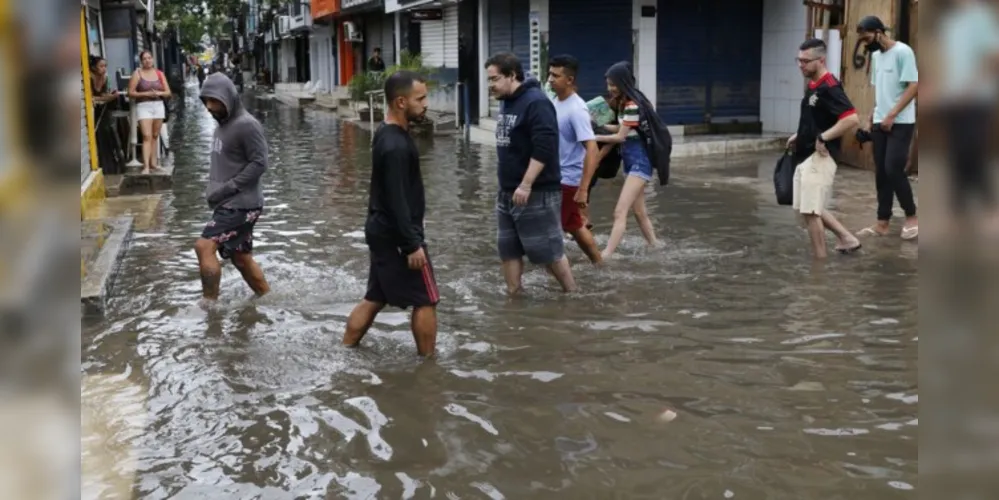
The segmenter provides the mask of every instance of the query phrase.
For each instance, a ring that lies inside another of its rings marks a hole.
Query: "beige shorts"
[[[831,198],[833,185],[837,167],[835,160],[830,156],[825,156],[815,153],[797,167],[793,179],[793,207],[797,212],[807,215],[821,215],[826,209]]]

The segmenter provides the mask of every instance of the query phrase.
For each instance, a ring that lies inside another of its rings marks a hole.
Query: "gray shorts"
[[[515,206],[512,200],[512,193],[500,191],[497,196],[496,208],[497,220],[497,244],[499,256],[503,261],[518,260],[526,256],[531,263],[538,265],[546,265],[559,261],[564,255],[564,243],[561,222],[562,191],[553,191],[531,192],[526,206]]]

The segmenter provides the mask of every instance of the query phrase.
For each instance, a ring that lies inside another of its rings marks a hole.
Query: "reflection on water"
[[[127,256],[107,319],[84,327],[84,496],[151,498],[788,498],[907,499],[917,475],[916,262],[887,247],[815,267],[791,213],[773,204],[765,170],[752,161],[696,170],[678,166],[673,185],[649,198],[649,211],[666,245],[647,251],[636,228],[630,228],[618,261],[603,270],[591,268],[577,247],[568,246],[582,292],[567,298],[540,269],[524,277],[529,299],[506,300],[493,243],[494,151],[443,138],[421,143],[428,204],[427,229],[443,296],[438,361],[417,362],[405,312],[382,313],[362,350],[348,351],[338,345],[347,314],[364,292],[367,260],[362,234],[369,169],[369,135],[320,111],[250,105],[269,132],[272,166],[266,176],[267,207],[257,226],[256,252],[274,293],[256,302],[231,265],[224,267],[221,309],[207,314],[196,307],[200,287],[192,245],[209,213],[202,196],[207,176],[211,119],[191,97],[173,127],[178,175],[158,226],[138,234]],[[606,242],[616,185],[599,186],[592,201],[599,239]],[[679,414],[671,423],[656,418],[668,407]]]

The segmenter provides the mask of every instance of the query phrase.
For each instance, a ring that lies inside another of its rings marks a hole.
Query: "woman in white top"
[[[159,169],[158,162],[158,145],[160,129],[166,116],[166,111],[164,99],[171,97],[171,93],[163,73],[155,67],[152,54],[148,51],[141,51],[140,56],[140,66],[132,75],[128,89],[128,95],[136,109],[136,113],[143,139],[142,145],[143,167],[143,174],[148,174],[151,169]]]

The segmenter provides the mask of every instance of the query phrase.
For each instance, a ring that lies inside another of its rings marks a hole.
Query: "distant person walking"
[[[572,56],[563,55],[550,58],[548,82],[555,94],[552,101],[555,107],[558,121],[562,200],[561,221],[563,230],[571,235],[593,264],[602,262],[600,251],[591,232],[586,226],[582,211],[588,204],[589,188],[597,167],[599,152],[586,102],[576,93],[576,79],[579,69],[579,62]]]
[[[797,59],[798,67],[809,83],[801,103],[799,123],[796,133],[788,139],[788,147],[794,151],[793,157],[796,167],[794,181],[793,207],[804,217],[815,258],[827,257],[825,229],[832,231],[839,239],[835,249],[841,253],[851,253],[861,248],[859,240],[844,227],[828,209],[837,166],[834,158],[841,149],[841,137],[857,128],[859,121],[856,110],[848,98],[840,83],[826,67],[826,44],[820,39],[810,39],[800,45]]]
[[[260,180],[268,166],[268,147],[261,124],[243,108],[233,81],[220,72],[208,76],[201,90],[200,97],[209,112],[218,123],[212,139],[209,178],[206,193],[207,203],[214,213],[196,243],[195,248],[199,264],[205,302],[214,302],[219,296],[221,268],[216,252],[224,259],[230,259],[245,281],[257,296],[264,296],[270,289],[259,266],[252,257],[254,227],[263,211],[264,199]]]
[[[918,237],[918,223],[914,195],[905,169],[908,160],[916,122],[916,96],[918,92],[918,73],[915,55],[911,47],[890,37],[885,26],[880,19],[874,16],[867,16],[858,23],[857,32],[871,54],[871,83],[875,89],[875,106],[866,126],[873,140],[874,161],[876,166],[877,214],[877,224],[859,231],[858,235],[888,235],[894,200],[897,196],[906,218],[901,233],[903,239],[910,240]]]
[[[564,251],[563,231],[561,223],[562,193],[559,160],[558,118],[554,107],[536,79],[526,79],[521,62],[512,53],[498,53],[485,62],[490,93],[500,100],[500,108],[495,135],[497,143],[499,190],[496,203],[498,251],[509,295],[522,293],[523,257],[527,257],[533,264],[546,266],[567,293],[577,288]]]
[[[384,88],[388,107],[385,121],[376,132],[372,147],[372,168],[365,236],[370,258],[367,291],[362,302],[355,307],[348,318],[343,344],[352,347],[358,346],[381,310],[387,305],[406,309],[412,307],[411,327],[419,356],[434,355],[437,333],[436,307],[440,299],[433,268],[427,250],[424,231],[425,195],[417,147],[409,132],[409,123],[424,118],[428,105],[426,83],[418,74],[401,70],[387,79]]]
[[[169,86],[163,73],[155,67],[154,59],[151,52],[145,50],[140,53],[140,66],[133,74],[129,82],[128,95],[136,109],[136,115],[143,138],[142,146],[143,166],[143,173],[148,174],[152,170],[159,170],[159,138],[162,125],[166,117],[166,109],[164,99],[169,99],[172,95]]]

